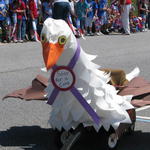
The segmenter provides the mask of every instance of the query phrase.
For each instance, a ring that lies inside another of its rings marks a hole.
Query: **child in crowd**
[[[108,4],[107,0],[100,0],[99,3],[98,16],[101,21],[102,25],[101,28],[101,32],[104,34],[109,34],[108,27],[107,28],[108,22],[108,13],[109,11]]]
[[[95,35],[99,35],[98,36],[100,35],[101,25],[102,25],[101,21],[98,16],[98,10],[97,8],[97,13],[94,17],[93,19],[95,30]],[[98,8],[99,6],[99,0],[95,0],[95,1],[97,5]]]
[[[17,14],[17,38],[18,42],[22,42],[21,43],[23,42],[22,35],[22,23],[23,17],[25,14],[26,8],[25,3],[21,0],[17,0],[18,4],[17,10],[15,11]]]
[[[109,12],[111,12],[110,16],[112,20],[112,24],[111,31],[118,32],[121,30],[122,26],[121,17],[118,6],[118,3],[115,3],[111,5],[111,11]]]
[[[98,35],[99,37],[100,33],[102,24],[100,19],[98,17],[94,17],[93,19],[95,27],[95,35]]]
[[[136,32],[142,31],[142,27],[143,29],[142,24],[142,18],[140,17],[135,16],[131,11],[130,16],[130,26],[131,32],[135,33]]]
[[[80,0],[76,3],[75,8],[75,13],[77,17],[76,21],[76,25],[78,32],[80,35],[85,34],[85,21],[87,13],[88,5],[85,1],[86,0]]]
[[[86,21],[86,29],[87,35],[94,35],[92,32],[93,18],[96,17],[97,17],[98,6],[96,2],[91,0],[87,0],[88,6],[87,14]],[[88,31],[89,29],[89,33]]]
[[[18,2],[19,1],[15,0],[11,2],[13,3],[10,4],[10,13],[12,28],[11,36],[11,40],[13,40],[15,42],[17,42],[17,34],[16,36],[17,28],[17,12],[16,11],[18,7]]]

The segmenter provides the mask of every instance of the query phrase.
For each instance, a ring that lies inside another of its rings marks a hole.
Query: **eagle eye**
[[[64,45],[65,44],[67,40],[66,36],[63,35],[58,38],[58,42],[60,45]]]

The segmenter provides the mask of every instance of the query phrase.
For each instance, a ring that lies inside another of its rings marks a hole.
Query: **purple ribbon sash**
[[[100,119],[100,118],[97,114],[93,109],[87,102],[78,90],[73,86],[70,90],[72,94],[76,97],[78,101],[88,113],[92,118],[97,125],[99,125]],[[78,43],[76,51],[74,55],[70,61],[67,67],[71,69],[73,69],[80,55],[80,51],[81,51],[79,44],[80,43]],[[54,102],[56,98],[60,91],[59,89],[55,87],[53,91],[52,92],[52,93],[48,99],[48,102],[46,102],[50,105],[52,105]],[[57,69],[57,65],[54,65],[53,68],[53,70]]]

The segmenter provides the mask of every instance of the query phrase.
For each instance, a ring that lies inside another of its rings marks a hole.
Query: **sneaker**
[[[143,32],[147,32],[148,30],[145,28],[142,29]]]
[[[130,35],[130,33],[125,33],[125,35]]]
[[[126,32],[124,33],[122,34],[124,35],[130,35],[130,33]]]
[[[2,43],[7,43],[7,41],[6,40],[2,40]]]
[[[90,36],[94,36],[94,35],[91,31],[89,34]]]
[[[101,32],[105,35],[109,35],[109,32],[105,30],[101,30]]]
[[[85,30],[84,36],[87,36],[88,34]]]
[[[31,41],[36,42],[36,39],[34,38],[32,38]]]
[[[27,42],[26,38],[25,40],[24,38],[23,42]]]
[[[19,42],[15,39],[12,41],[15,43]]]
[[[86,33],[86,36],[90,36],[90,33]]]
[[[100,33],[98,32],[96,32],[95,35],[100,36]]]
[[[23,40],[18,40],[19,43],[23,43]]]
[[[28,42],[29,40],[28,35],[26,33],[25,38]]]

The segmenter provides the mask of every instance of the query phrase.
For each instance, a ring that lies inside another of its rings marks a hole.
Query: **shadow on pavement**
[[[13,147],[20,147],[21,149],[28,150],[60,150],[60,148],[58,144],[59,143],[59,139],[60,133],[51,129],[45,129],[38,126],[23,126],[21,127],[12,127],[9,129],[5,131],[1,131],[0,134],[0,146],[9,148],[8,147],[12,148]],[[149,150],[149,145],[150,133],[146,132],[137,131],[132,135],[123,135],[119,141],[119,144],[116,150],[136,150]],[[94,150],[98,149],[100,150],[104,150],[103,146],[105,147],[103,142],[102,142],[104,137],[99,138],[101,139],[90,139],[90,141],[84,138],[84,140],[78,141],[76,145],[72,150]],[[99,144],[96,146],[97,141],[96,143],[97,140]]]
[[[0,134],[0,147],[19,147],[25,150],[58,150],[61,148],[58,148],[57,143],[59,138],[59,134],[58,131],[55,131],[51,129],[44,129],[38,126],[24,126],[20,127],[12,127],[9,129],[5,131],[1,131]]]
[[[150,132],[143,132],[139,130],[140,131],[136,131],[131,135],[126,135],[122,136],[119,142],[119,144],[117,150],[148,150],[150,149],[149,144],[150,146]]]

